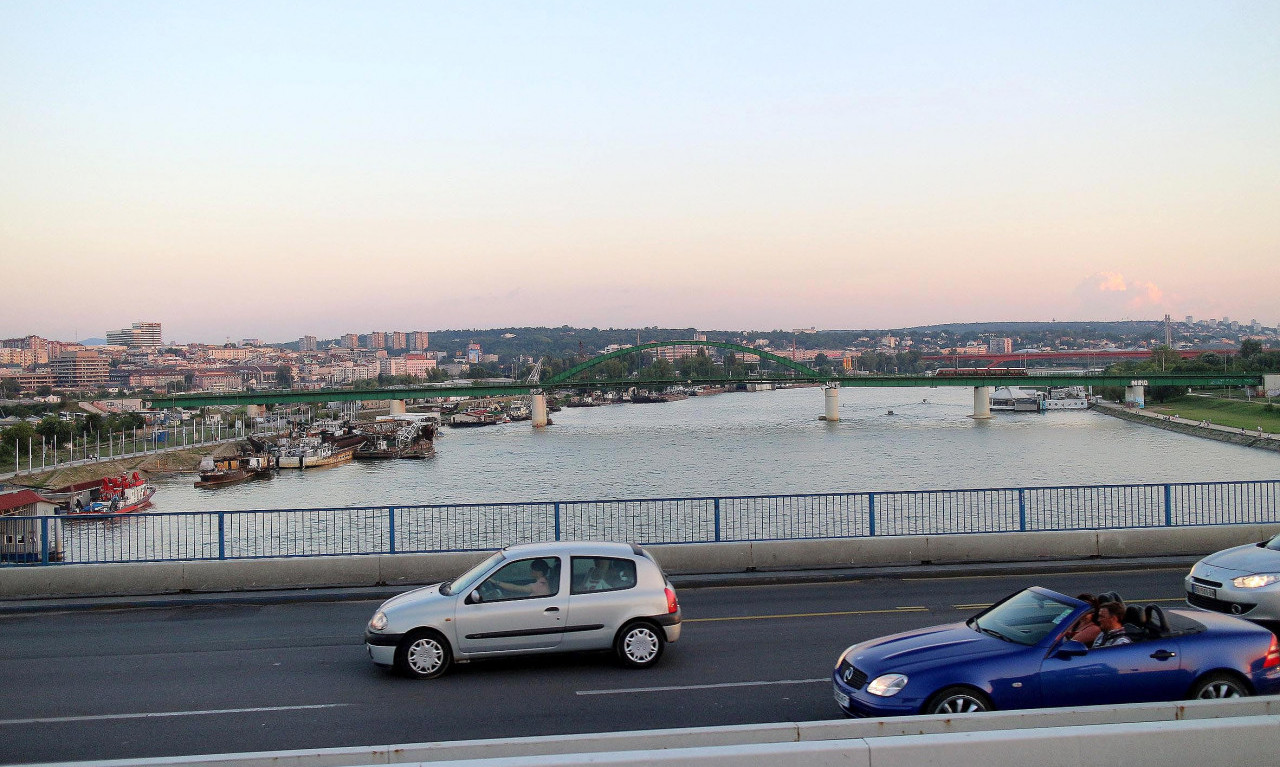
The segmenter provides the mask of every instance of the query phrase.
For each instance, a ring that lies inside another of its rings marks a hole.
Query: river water
[[[972,420],[972,389],[962,387],[841,389],[839,423],[817,420],[824,408],[822,389],[810,388],[697,397],[670,403],[565,409],[553,414],[554,425],[536,431],[526,422],[467,429],[442,429],[434,457],[420,461],[355,462],[323,469],[282,471],[275,479],[215,489],[194,489],[192,474],[158,478],[153,511],[159,512],[742,495],[1280,479],[1280,455],[1134,424],[1096,412],[998,413],[989,422]]]

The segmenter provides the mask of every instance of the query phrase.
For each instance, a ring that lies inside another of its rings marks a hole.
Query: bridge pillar
[[[1136,408],[1145,408],[1145,382],[1139,382],[1135,381],[1125,387],[1125,405],[1131,405]]]
[[[531,395],[532,426],[536,428],[545,427],[548,425],[547,406],[546,395],[542,392],[536,392]]]
[[[975,419],[989,419],[992,417],[991,412],[991,387],[985,386],[978,386],[974,388],[974,411],[971,417]]]
[[[406,413],[406,404],[404,400],[396,400],[394,399],[389,401],[389,415],[402,415]]]
[[[839,422],[838,401],[839,388],[838,384],[829,383],[824,385],[825,413],[822,419],[831,422]]]

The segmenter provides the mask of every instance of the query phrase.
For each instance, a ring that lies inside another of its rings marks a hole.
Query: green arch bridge
[[[982,375],[983,369],[974,369],[974,374],[939,375],[828,375],[784,356],[728,342],[693,340],[672,340],[646,343],[598,355],[544,381],[503,384],[398,386],[373,389],[261,390],[244,392],[154,395],[142,396],[144,403],[153,408],[260,405],[298,403],[506,396],[530,395],[551,390],[584,390],[653,389],[676,385],[732,386],[755,383],[824,385],[828,387],[935,387],[942,386],[983,387],[1009,383],[1036,386],[1126,386],[1231,387],[1263,385],[1263,375],[1254,373],[1172,374],[1143,374],[1141,380],[1130,374],[1061,374],[1022,376]],[[759,370],[746,377],[668,378],[659,380],[634,378],[611,380],[577,378],[581,374],[608,361],[656,349],[675,347],[716,348],[774,363],[782,370]]]

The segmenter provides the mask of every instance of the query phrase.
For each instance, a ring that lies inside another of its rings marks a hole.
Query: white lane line
[[[322,709],[346,706],[351,704],[336,704],[326,704],[210,710],[121,714],[93,715],[0,720],[0,725],[15,725],[113,720],[212,715]]]
[[[724,683],[697,685],[667,686],[576,691],[576,695],[600,695],[695,690],[778,685],[786,685],[807,684],[832,681],[829,677],[813,679],[777,680]]]

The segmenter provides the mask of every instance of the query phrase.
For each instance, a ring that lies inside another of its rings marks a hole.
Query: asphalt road
[[[0,615],[0,764],[351,746],[676,727],[832,719],[839,717],[827,678],[838,654],[849,644],[888,633],[964,619],[992,601],[1031,584],[1071,593],[1116,590],[1128,601],[1176,606],[1182,602],[1182,567],[1133,571],[874,579],[838,583],[687,588],[679,592],[685,618],[684,636],[652,670],[624,670],[605,654],[541,656],[461,664],[438,680],[412,681],[383,672],[369,662],[362,643],[362,630],[379,601],[201,605]]]

